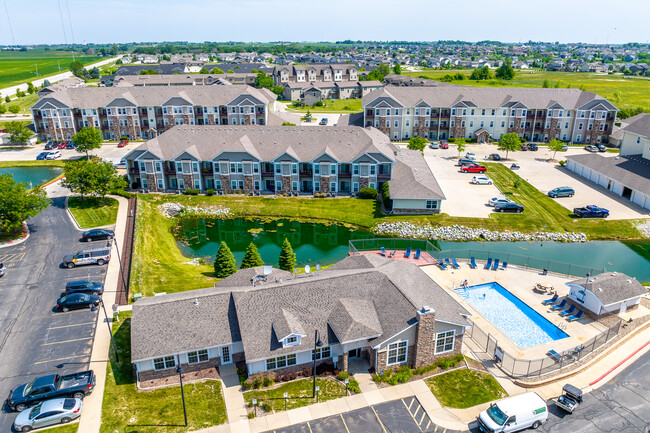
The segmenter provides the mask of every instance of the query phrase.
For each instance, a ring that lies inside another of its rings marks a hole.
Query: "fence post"
[[[609,336],[611,328],[610,326],[607,330],[607,334],[606,336],[605,343],[609,341]]]
[[[528,366],[527,370],[526,377],[528,377],[530,372],[530,366],[532,361],[530,360],[528,360]]]
[[[597,338],[598,337],[594,337],[594,341],[592,345],[592,347],[590,351],[591,352],[593,352],[594,351]]]

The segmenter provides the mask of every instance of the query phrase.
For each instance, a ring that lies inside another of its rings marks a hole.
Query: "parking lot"
[[[28,161],[35,160],[39,153],[44,151],[45,142],[34,146],[23,149],[0,149],[0,161]],[[117,162],[129,152],[143,143],[141,142],[131,142],[123,148],[118,148],[116,143],[104,143],[101,149],[92,151],[91,153],[105,159],[115,162]],[[62,160],[79,158],[85,155],[73,149],[61,149],[62,156],[58,159]]]
[[[53,204],[40,215],[28,221],[31,236],[21,244],[0,249],[0,258],[7,266],[6,275],[0,279],[0,394],[4,397],[16,386],[46,374],[65,374],[95,368],[105,368],[105,364],[90,367],[89,363],[99,310],[82,309],[65,313],[56,311],[55,306],[68,281],[82,279],[104,282],[106,267],[90,266],[68,269],[62,267],[61,262],[64,255],[92,245],[80,242],[80,233],[69,219],[64,207],[64,196],[53,196]],[[4,406],[0,416],[0,431],[5,432],[11,431],[11,426],[16,416]]]

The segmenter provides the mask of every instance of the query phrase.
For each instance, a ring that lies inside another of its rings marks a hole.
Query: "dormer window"
[[[287,337],[285,343],[287,345],[296,345],[298,342],[298,337],[296,336],[289,336],[291,337]]]

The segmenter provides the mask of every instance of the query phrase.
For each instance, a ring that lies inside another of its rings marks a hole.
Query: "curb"
[[[589,386],[593,386],[595,384],[599,382],[615,370],[650,344],[650,340],[649,340],[642,346],[637,349],[632,353],[609,370],[597,379],[589,383]]]
[[[101,226],[86,228],[81,228],[79,224],[74,216],[70,210],[68,204],[69,198],[72,196],[66,196],[64,205],[65,203],[66,212],[78,231],[85,231],[95,229],[107,228],[111,228],[115,227],[116,224],[112,224]],[[110,198],[114,198],[116,197],[110,196],[105,196]],[[119,199],[118,201],[118,206],[119,204]],[[73,197],[77,197],[79,196],[75,196]]]
[[[27,224],[25,220],[22,223],[24,232],[22,237],[21,238],[16,240],[12,240],[0,243],[0,248],[3,248],[17,245],[21,244],[27,240],[30,236],[30,232]]]

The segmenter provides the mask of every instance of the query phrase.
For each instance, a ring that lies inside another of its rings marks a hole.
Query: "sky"
[[[470,41],[493,40],[516,43],[529,41],[606,43],[647,42],[650,38],[647,19],[650,14],[649,0],[402,0],[328,0],[322,1],[288,0],[0,0],[0,44],[85,43],[188,41],[192,42],[217,41],[265,42],[272,41],[402,40],[415,41],[456,40]]]

